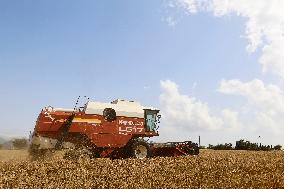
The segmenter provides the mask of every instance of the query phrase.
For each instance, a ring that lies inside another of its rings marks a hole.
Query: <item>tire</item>
[[[130,147],[130,153],[131,157],[138,159],[142,159],[150,157],[151,155],[150,149],[148,144],[146,143],[148,142],[142,141],[134,141]]]
[[[199,155],[199,151],[200,153],[199,148],[200,147],[196,147],[195,150],[194,156],[195,155]]]

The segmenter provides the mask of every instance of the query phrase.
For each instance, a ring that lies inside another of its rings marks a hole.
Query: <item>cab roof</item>
[[[92,101],[88,101],[86,105],[85,106],[85,113],[88,114],[94,114],[103,115],[103,112],[105,108],[111,108],[115,110],[117,116],[133,117],[144,118],[144,109],[147,109],[159,111],[157,108],[152,107],[148,107],[142,106],[139,102],[123,100],[118,99],[111,102],[112,103],[107,103]]]

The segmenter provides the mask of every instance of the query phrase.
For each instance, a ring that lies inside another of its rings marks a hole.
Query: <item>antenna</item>
[[[80,97],[79,95],[78,97],[74,107],[74,112],[76,110]]]
[[[87,100],[85,104],[84,105],[85,107],[90,98],[86,96],[83,97],[88,99]]]
[[[79,101],[81,97],[81,96],[79,96],[78,97],[75,104],[74,109],[75,112],[78,107]],[[90,98],[86,96],[82,96],[83,98],[86,98],[87,100],[85,104],[84,105],[85,107],[87,103],[90,99]]]

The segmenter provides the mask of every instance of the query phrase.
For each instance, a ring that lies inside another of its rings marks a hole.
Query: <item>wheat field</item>
[[[99,159],[72,161],[63,159],[60,153],[41,161],[30,161],[26,151],[8,151],[0,150],[0,188],[284,188],[284,154],[282,151],[262,152],[240,151],[219,151],[207,150],[201,151],[199,156],[176,157],[166,158],[152,158],[143,160],[131,159],[114,160],[106,159]]]

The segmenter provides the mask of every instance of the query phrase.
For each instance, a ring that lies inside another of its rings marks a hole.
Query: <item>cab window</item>
[[[156,123],[157,121],[157,112],[158,114],[157,110],[145,110],[145,122],[146,130],[149,131],[155,131],[155,130],[157,127]]]

